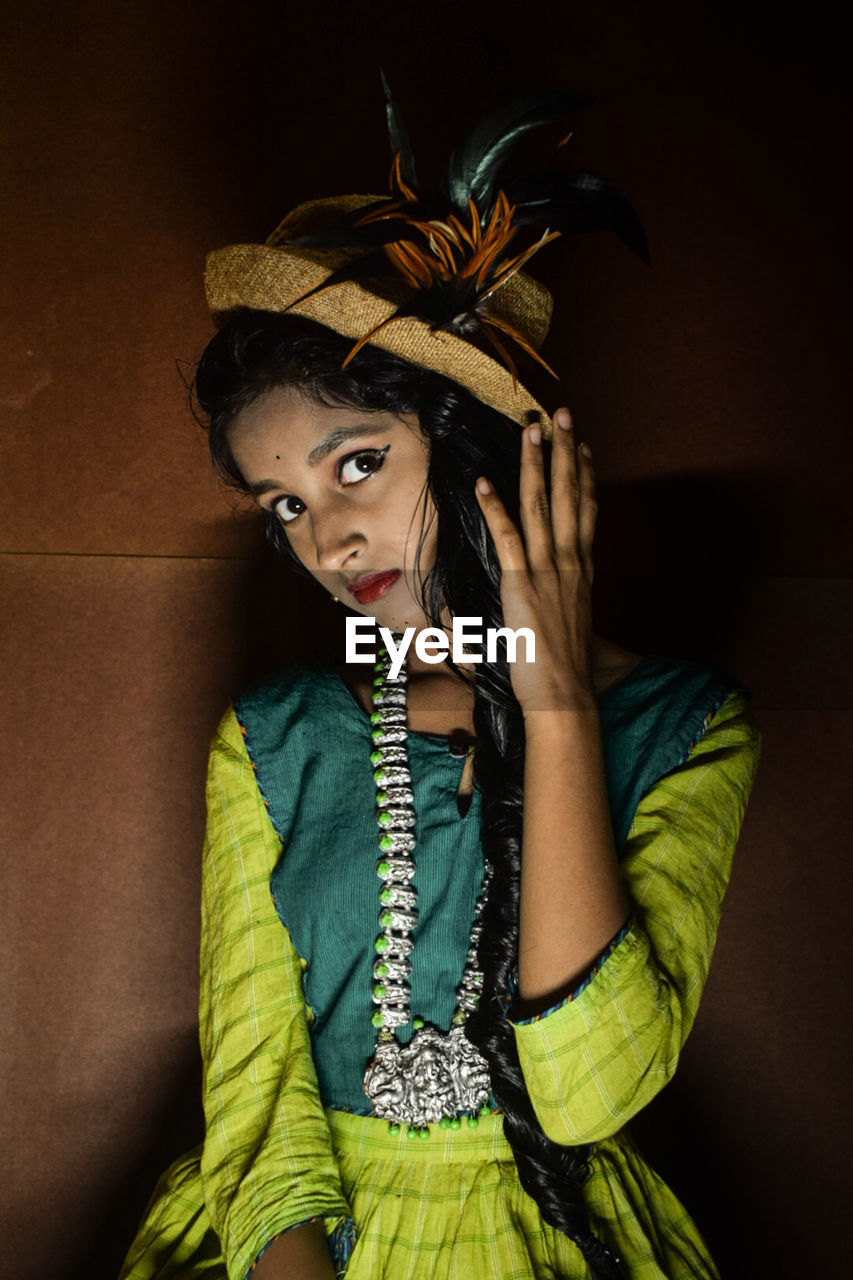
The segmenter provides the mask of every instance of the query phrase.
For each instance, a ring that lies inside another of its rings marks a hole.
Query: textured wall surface
[[[851,572],[846,241],[844,31],[829,5],[542,4],[522,23],[515,5],[386,5],[188,2],[34,2],[8,9],[2,25],[4,140],[2,433],[2,674],[5,684],[3,996],[4,1250],[19,1280],[107,1280],[115,1273],[161,1166],[200,1137],[195,1016],[203,768],[207,741],[229,695],[251,676],[308,650],[335,625],[320,595],[270,562],[252,516],[213,481],[181,378],[210,335],[200,286],[204,252],[221,244],[264,236],[302,198],[383,187],[388,163],[377,68],[384,66],[405,112],[421,170],[435,172],[456,134],[496,99],[537,87],[586,88],[597,101],[575,124],[573,161],[600,170],[634,201],[649,232],[651,271],[606,236],[552,247],[539,261],[559,300],[547,357],[562,373],[562,388],[539,387],[548,404],[569,403],[594,450],[604,498],[598,549],[599,630],[627,646],[719,661],[751,685],[766,745],[742,840],[707,993],[677,1080],[640,1120],[637,1133],[708,1235],[729,1277],[834,1275],[850,1195],[844,1127],[848,1052],[849,766]]]

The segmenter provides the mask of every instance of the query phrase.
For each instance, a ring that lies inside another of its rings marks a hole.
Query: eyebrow
[[[327,457],[343,444],[354,437],[375,435],[385,433],[390,429],[387,423],[382,425],[362,424],[336,430],[328,436],[309,453],[307,460],[309,466],[316,467]],[[271,490],[282,487],[280,481],[272,479],[264,479],[249,485],[248,490],[253,496],[258,497]]]

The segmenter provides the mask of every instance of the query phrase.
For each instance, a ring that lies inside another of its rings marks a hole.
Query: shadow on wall
[[[62,1274],[63,1280],[115,1280],[140,1223],[145,1207],[160,1177],[173,1160],[199,1143],[204,1136],[204,1120],[201,1102],[201,1072],[197,1051],[191,1060],[176,1065],[177,1084],[173,1095],[163,1108],[157,1123],[152,1129],[152,1141],[130,1177],[117,1187],[111,1200],[103,1202],[97,1222],[94,1218],[89,1225],[90,1246],[78,1264]]]
[[[596,627],[608,638],[640,653],[658,652],[715,662],[737,648],[737,638],[748,602],[749,581],[755,572],[760,540],[750,507],[750,481],[742,473],[693,474],[600,487],[600,515],[594,551],[596,570]]]

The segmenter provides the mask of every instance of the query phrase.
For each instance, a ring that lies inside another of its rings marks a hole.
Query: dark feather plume
[[[588,95],[566,92],[530,95],[515,99],[494,109],[475,125],[451,155],[439,189],[455,211],[461,214],[466,210],[469,198],[473,199],[484,220],[490,215],[497,192],[497,179],[510,154],[530,131],[569,116],[590,104],[592,100]]]
[[[392,158],[400,156],[400,169],[403,180],[412,190],[417,191],[418,184],[412,146],[399,108],[392,95],[384,70],[380,70],[381,79],[386,98],[386,115]]]
[[[349,358],[383,326],[405,316],[419,316],[433,326],[461,333],[479,332],[516,379],[515,365],[503,339],[508,339],[545,365],[526,336],[491,310],[488,300],[543,246],[560,234],[608,229],[648,263],[648,250],[644,231],[630,203],[600,177],[589,172],[552,169],[500,184],[500,176],[513,151],[533,130],[566,118],[593,101],[585,94],[555,92],[522,96],[485,115],[453,151],[434,195],[425,195],[419,190],[411,144],[401,115],[385,76],[381,73],[392,158],[389,196],[341,214],[337,222],[293,238],[290,243],[317,249],[350,249],[354,255],[304,298],[346,281],[392,278],[412,291],[391,316],[357,343]],[[513,242],[524,228],[545,229],[522,250]]]
[[[579,233],[601,230],[610,230],[648,265],[649,257],[646,235],[637,215],[631,204],[603,179],[593,173],[580,171],[549,171],[508,182],[504,188],[508,199],[514,208],[514,221],[517,225],[546,226],[564,233]]]

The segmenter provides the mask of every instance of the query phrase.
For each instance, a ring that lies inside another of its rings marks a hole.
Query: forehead
[[[276,387],[261,394],[235,416],[229,427],[229,437],[233,440],[273,432],[280,432],[291,437],[298,435],[320,435],[333,423],[353,413],[350,409],[330,408],[316,403],[292,388]]]
[[[417,415],[318,404],[292,388],[277,387],[263,393],[237,414],[228,428],[228,438],[233,448],[260,447],[286,441],[289,452],[299,454],[339,431],[363,434],[392,430],[396,427],[411,429],[417,438],[422,438]]]

